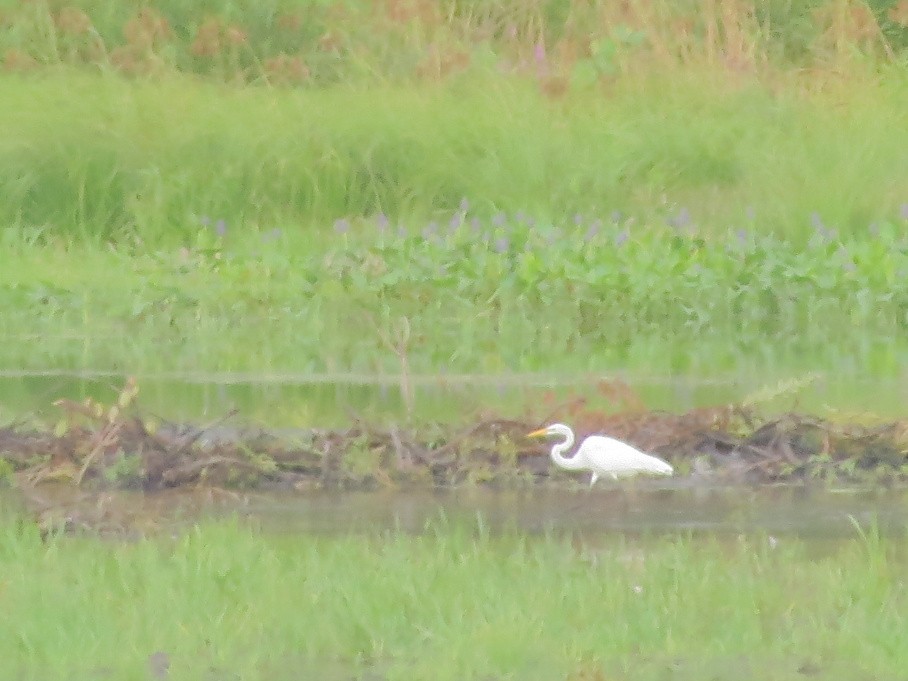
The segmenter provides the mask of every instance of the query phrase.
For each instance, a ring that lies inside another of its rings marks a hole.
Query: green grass
[[[143,16],[86,0],[68,4],[3,4],[0,134],[0,368],[253,374],[392,373],[628,372],[632,375],[763,376],[769,381],[813,371],[866,378],[899,377],[908,354],[905,227],[908,222],[908,88],[903,60],[904,28],[887,3],[870,3],[877,34],[868,44],[855,26],[828,26],[830,3],[740,3],[718,16],[710,3],[663,4],[637,0],[619,17],[613,3],[441,2],[439,13],[421,3],[205,3],[155,2]],[[286,82],[270,60],[280,55],[305,62],[311,73],[299,83]],[[217,54],[197,55],[204,23],[216,15],[221,43]],[[423,58],[445,60],[464,52],[465,65],[427,74]],[[170,29],[147,45],[141,34],[163,17]]]
[[[900,66],[855,71],[846,96],[836,82],[814,94],[796,82],[777,85],[753,79],[740,86],[717,74],[698,72],[621,79],[607,93],[581,92],[564,101],[549,101],[520,79],[479,75],[439,86],[380,85],[297,91],[207,85],[176,76],[138,82],[77,72],[31,76],[0,76],[0,97],[10,104],[0,112],[0,222],[32,239],[99,242],[110,239],[152,245],[181,243],[191,237],[202,218],[223,219],[236,231],[271,230],[321,235],[335,218],[386,214],[397,220],[449,217],[465,197],[477,213],[489,219],[500,211],[553,220],[579,214],[606,219],[616,211],[640,223],[665,222],[687,212],[706,234],[746,226],[805,242],[815,216],[844,233],[863,235],[872,222],[896,218],[908,199],[902,149],[908,147],[908,87]]]
[[[114,544],[87,537],[40,542],[35,530],[5,521],[0,542],[1,598],[4,612],[0,650],[6,671],[21,679],[92,679],[104,671],[117,678],[144,679],[147,658],[157,651],[168,656],[172,679],[202,678],[207,673],[239,679],[344,678],[414,679],[703,679],[705,674],[750,679],[796,679],[812,667],[825,678],[902,678],[908,659],[904,633],[907,608],[900,546],[871,532],[819,552],[794,537],[782,537],[773,549],[766,537],[751,536],[728,542],[696,536],[649,538],[606,537],[599,547],[554,537],[490,534],[479,527],[441,521],[420,537],[393,532],[371,537],[261,534],[239,525],[206,523],[176,538]]]
[[[607,1],[544,0],[528,3],[517,0],[442,0],[438,2],[345,0],[208,0],[202,4],[177,0],[148,0],[139,7],[88,0],[53,0],[31,3],[6,0],[0,3],[0,18],[7,29],[0,38],[0,63],[8,70],[30,71],[62,63],[116,71],[140,77],[170,69],[222,81],[307,85],[377,78],[434,82],[483,65],[520,73],[543,71],[546,79],[587,82],[608,79],[618,72],[653,63],[660,67],[699,61],[740,70],[777,62],[800,67],[846,61],[856,52],[886,59],[898,59],[908,42],[908,19],[896,0],[871,0],[844,6],[832,0],[746,0],[722,7],[706,0],[675,2],[633,0],[617,5]]]
[[[704,238],[683,229],[604,223],[592,227],[565,222],[532,226],[516,218],[472,224],[468,215],[454,226],[411,225],[404,237],[368,222],[334,236],[334,244],[308,248],[305,236],[286,234],[275,238],[247,229],[216,236],[210,228],[199,228],[190,248],[141,253],[79,245],[64,249],[21,244],[0,275],[0,303],[6,309],[0,367],[84,369],[113,371],[296,374],[351,372],[360,374],[548,372],[567,375],[618,369],[649,376],[763,374],[767,380],[810,370],[848,376],[899,376],[906,354],[908,245],[902,236],[902,223],[882,223],[875,237],[831,237],[821,228],[804,248],[751,231]]]

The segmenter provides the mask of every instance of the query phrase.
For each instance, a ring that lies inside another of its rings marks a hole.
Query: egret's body
[[[593,435],[584,440],[573,457],[567,458],[563,454],[570,449],[574,442],[574,434],[570,427],[562,424],[554,424],[546,428],[528,433],[529,437],[550,436],[559,436],[564,438],[562,442],[556,443],[551,450],[551,458],[556,465],[567,470],[590,470],[592,474],[590,484],[591,488],[601,476],[610,476],[616,480],[620,477],[642,474],[673,475],[673,468],[668,463],[654,456],[645,453],[625,443],[610,437]]]

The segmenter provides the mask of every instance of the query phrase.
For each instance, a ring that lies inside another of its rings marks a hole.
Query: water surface
[[[385,491],[360,492],[329,491],[246,493],[205,489],[168,491],[160,493],[122,492],[94,494],[64,486],[42,486],[37,489],[4,493],[6,505],[24,506],[33,512],[77,515],[98,526],[111,527],[179,528],[202,517],[221,518],[239,515],[269,533],[374,534],[390,531],[420,533],[462,521],[496,532],[517,530],[532,534],[567,532],[590,538],[623,535],[688,533],[719,535],[759,533],[819,540],[852,537],[856,535],[855,522],[865,528],[876,526],[882,534],[900,537],[908,526],[908,488],[811,488],[800,485],[712,487],[692,484],[680,479],[671,482],[649,481],[587,489],[537,489],[521,491],[502,491],[489,489]]]
[[[762,395],[761,407],[770,410],[794,410],[822,415],[830,413],[858,414],[866,412],[890,419],[904,416],[901,406],[908,402],[908,380],[882,381],[843,376],[818,376],[797,390],[784,387],[803,378],[775,379],[766,375],[722,378],[621,376],[608,374],[579,376],[525,375],[476,376],[453,375],[413,376],[405,387],[410,399],[405,399],[400,376],[302,375],[175,374],[138,377],[141,412],[178,422],[215,420],[236,409],[240,420],[270,427],[292,426],[343,427],[357,417],[381,424],[410,419],[466,423],[489,411],[508,418],[543,410],[542,403],[555,407],[581,395],[589,399],[588,407],[613,412],[633,406],[621,401],[616,393],[606,397],[598,390],[599,381],[621,379],[638,397],[646,409],[680,412],[696,408],[739,402]],[[57,416],[51,402],[62,397],[79,401],[89,397],[109,405],[127,377],[117,374],[0,371],[0,426],[25,414]]]

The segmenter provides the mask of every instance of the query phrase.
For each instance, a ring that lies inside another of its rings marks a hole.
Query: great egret
[[[605,436],[591,436],[584,440],[573,457],[565,458],[562,454],[570,449],[575,439],[571,428],[562,424],[554,424],[527,434],[528,437],[559,436],[565,439],[551,447],[551,458],[556,465],[566,470],[592,470],[591,488],[601,475],[610,476],[616,480],[621,476],[629,476],[641,473],[672,475],[674,470],[671,465],[658,458],[640,451],[624,442]]]

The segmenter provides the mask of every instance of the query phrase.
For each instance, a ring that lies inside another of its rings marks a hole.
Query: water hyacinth
[[[843,270],[849,273],[853,273],[856,269],[855,263],[851,255],[844,245],[840,245],[836,255],[841,261]]]
[[[267,243],[280,240],[284,232],[279,228],[274,228],[262,235],[262,241]]]
[[[655,223],[608,225],[585,242],[593,215],[580,230],[571,224],[572,213],[561,221],[544,220],[536,230],[511,223],[493,229],[487,221],[469,219],[482,236],[458,239],[447,237],[447,222],[390,223],[403,239],[382,237],[370,216],[365,223],[340,221],[342,237],[329,228],[325,248],[262,248],[268,259],[237,251],[214,272],[203,272],[221,291],[224,281],[234,282],[225,295],[240,290],[251,275],[267,280],[279,271],[288,283],[270,290],[266,311],[282,331],[274,334],[285,366],[299,371],[345,366],[359,371],[384,361],[384,351],[364,355],[362,335],[350,333],[350,325],[322,312],[329,308],[345,312],[363,307],[410,320],[428,341],[411,346],[413,371],[433,372],[441,366],[468,372],[474,367],[533,370],[553,364],[564,372],[621,362],[648,369],[668,352],[683,368],[690,357],[705,366],[721,360],[733,368],[751,359],[715,359],[722,347],[704,337],[745,338],[749,345],[742,357],[763,342],[777,348],[780,335],[793,338],[807,358],[818,363],[859,355],[858,342],[869,333],[905,348],[860,370],[902,370],[908,351],[903,312],[908,308],[908,282],[897,275],[908,270],[908,247],[902,241],[905,228],[900,220],[881,223],[877,242],[865,230],[815,252],[773,234],[734,226],[696,240],[656,219]],[[236,361],[237,331],[249,317],[248,305],[218,305],[199,311],[173,307],[174,332],[193,339],[201,319],[211,330],[210,343],[223,343],[197,361],[213,371]],[[104,349],[90,359],[127,361],[119,347],[94,336]],[[567,330],[562,337],[542,333],[533,316],[561,322]],[[667,340],[650,352],[636,341],[656,335]],[[78,308],[70,321],[64,320],[65,331],[78,330],[83,322]],[[195,286],[198,280],[176,272],[175,285]],[[594,323],[599,318],[614,324],[606,337]],[[305,330],[321,329],[307,339]],[[28,316],[19,321],[30,331]],[[289,317],[279,310],[296,309]]]
[[[825,230],[825,226],[819,213],[813,211],[810,216],[810,222],[815,231],[820,232]]]
[[[686,207],[682,207],[676,214],[668,218],[667,223],[673,228],[677,230],[681,230],[690,226],[692,222],[692,218],[690,212]]]
[[[449,222],[449,234],[456,234],[459,229],[463,224],[464,216],[459,213],[453,215]]]
[[[438,226],[437,222],[431,222],[423,229],[422,234],[423,238],[427,240],[432,240],[438,236]]]
[[[343,235],[349,233],[351,226],[350,221],[346,218],[341,218],[336,220],[334,224],[334,230],[336,234]]]

